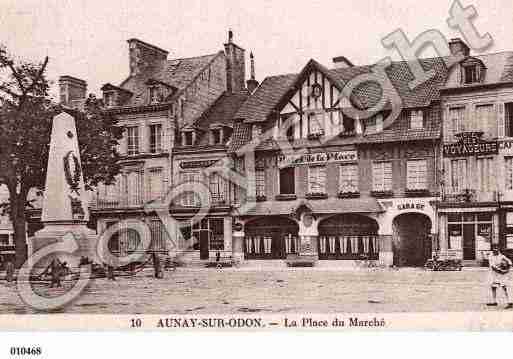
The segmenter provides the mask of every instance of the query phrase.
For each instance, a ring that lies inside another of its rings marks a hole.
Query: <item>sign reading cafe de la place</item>
[[[277,159],[278,163],[287,163],[295,165],[308,164],[314,164],[332,162],[352,162],[358,160],[357,151],[353,150],[347,151],[340,151],[326,152],[303,154],[283,154],[278,156]]]

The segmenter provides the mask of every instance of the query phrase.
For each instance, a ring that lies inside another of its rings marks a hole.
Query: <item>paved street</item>
[[[419,269],[381,270],[376,271],[360,270],[356,271],[308,269],[262,271],[242,269],[179,269],[174,272],[165,272],[165,279],[159,280],[151,277],[152,271],[139,272],[135,277],[119,277],[115,283],[103,279],[95,280],[81,297],[61,312],[71,313],[122,314],[142,313],[149,314],[202,314],[259,313],[314,312],[320,313],[343,312],[378,312],[502,310],[501,307],[490,309],[483,304],[489,299],[486,285],[487,271],[482,269],[470,269],[459,272],[432,272]],[[5,281],[0,281],[0,313],[34,313],[31,309],[24,306],[12,286],[7,287]],[[40,288],[49,295],[56,295],[56,289]]]

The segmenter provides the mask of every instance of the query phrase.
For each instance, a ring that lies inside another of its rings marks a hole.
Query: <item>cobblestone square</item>
[[[499,307],[491,309],[484,305],[489,299],[489,290],[487,286],[487,271],[483,269],[467,269],[460,272],[433,272],[419,269],[383,270],[354,270],[288,269],[284,270],[212,269],[181,269],[165,272],[165,279],[152,278],[152,271],[146,270],[131,277],[118,277],[115,282],[99,279],[94,280],[82,295],[66,308],[59,311],[65,313],[114,314],[180,314],[295,313],[309,312],[314,313],[359,312],[379,313],[386,312],[476,311],[503,310],[503,297],[499,297]],[[0,285],[0,314],[18,313],[35,313],[32,309],[25,306],[16,293],[13,285],[7,286],[3,280]],[[59,289],[38,288],[54,296]]]

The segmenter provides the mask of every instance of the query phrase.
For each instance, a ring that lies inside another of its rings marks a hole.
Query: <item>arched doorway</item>
[[[393,263],[397,266],[422,266],[426,263],[427,259],[431,257],[432,246],[430,233],[431,231],[431,221],[429,217],[423,214],[417,213],[406,213],[395,217],[393,221]]]
[[[350,260],[361,259],[364,255],[370,259],[377,259],[379,255],[378,232],[378,225],[375,220],[366,216],[354,214],[340,214],[328,218],[319,223],[318,229],[319,235],[318,247],[319,259],[325,259]]]
[[[277,216],[270,216],[254,220],[246,224],[244,230],[245,233],[244,248],[245,259],[285,259],[288,253],[297,253],[298,249],[298,233],[299,229],[296,222],[288,218]]]

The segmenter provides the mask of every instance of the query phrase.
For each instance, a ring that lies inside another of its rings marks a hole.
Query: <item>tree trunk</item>
[[[21,195],[17,195],[12,201],[11,199],[12,207],[12,217],[14,230],[15,244],[15,252],[16,268],[20,268],[24,264],[27,259],[28,255],[28,250],[26,239],[26,219],[25,208],[26,198],[21,198]]]

